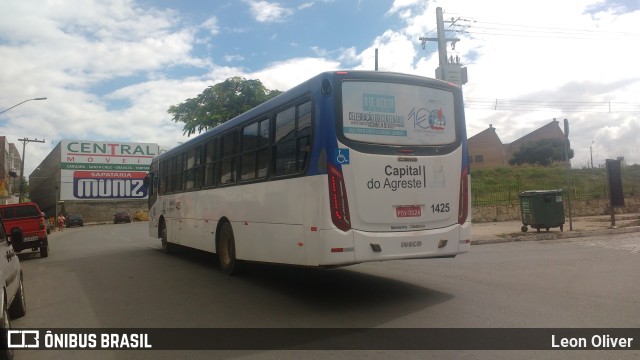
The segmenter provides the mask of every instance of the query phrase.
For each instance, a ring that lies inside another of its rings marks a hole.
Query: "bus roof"
[[[303,82],[275,97],[233,118],[218,126],[198,135],[184,143],[177,146],[157,156],[158,160],[189,148],[206,140],[213,136],[223,133],[262,114],[270,111],[286,104],[300,97],[308,92],[310,83],[319,78],[333,77],[343,75],[350,75],[350,77],[367,78],[374,76],[379,79],[396,80],[404,79],[406,81],[410,79],[414,81],[427,81],[434,85],[441,87],[455,88],[460,89],[457,85],[440,80],[409,74],[393,72],[387,72],[364,70],[337,70],[331,71],[323,72]]]

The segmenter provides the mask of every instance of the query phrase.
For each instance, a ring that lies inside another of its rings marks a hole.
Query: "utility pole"
[[[437,32],[437,38],[432,38],[420,37],[419,39],[422,43],[424,48],[427,41],[436,41],[438,44],[439,66],[442,68],[448,64],[447,57],[447,52],[446,48],[447,42],[455,43],[461,39],[455,38],[446,38],[444,26],[443,12],[441,7],[437,7],[436,10]]]
[[[376,48],[375,51],[375,71],[378,71],[378,48]]]
[[[21,167],[19,193],[19,198],[18,202],[21,203],[23,199],[24,191],[24,166],[26,154],[25,153],[26,144],[30,142],[36,142],[43,143],[45,142],[44,138],[43,140],[34,139],[22,138],[24,139],[19,139],[17,140],[23,142],[23,149],[21,163]]]
[[[568,203],[569,217],[570,231],[573,231],[572,212],[572,205],[571,188],[570,177],[571,165],[569,157],[569,151],[570,147],[569,142],[569,124],[568,119],[564,119],[564,136],[565,134],[564,147],[565,152],[566,170],[565,184],[567,187],[567,193]]]
[[[448,39],[445,37],[445,33],[443,15],[442,8],[438,7],[436,10],[437,28],[437,40],[438,44],[439,64],[441,67],[447,65],[447,55],[446,42],[451,40],[454,44],[460,39]]]
[[[444,21],[443,15],[443,11],[441,7],[437,7],[436,10],[437,32],[437,38],[420,37],[419,39],[422,43],[423,48],[425,47],[427,41],[436,41],[438,45],[439,65],[438,69],[436,71],[436,78],[442,80],[454,82],[460,85],[467,83],[466,67],[462,68],[459,63],[459,58],[454,64],[454,61],[448,61],[447,52],[447,43],[450,42],[455,49],[455,43],[461,40],[458,38],[447,38],[445,32],[446,32],[444,24],[449,23],[454,24],[457,20]]]

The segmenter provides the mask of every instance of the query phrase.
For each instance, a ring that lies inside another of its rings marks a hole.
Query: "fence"
[[[586,200],[604,198],[608,198],[608,182],[606,169],[567,169],[563,167],[504,167],[506,168],[481,169],[473,171],[471,178],[471,186],[472,206],[484,206],[514,204],[519,203],[518,193],[530,190],[542,190],[565,189],[565,194],[569,191],[573,199],[580,200]],[[640,165],[622,167],[623,192],[625,196],[635,196],[640,195]]]

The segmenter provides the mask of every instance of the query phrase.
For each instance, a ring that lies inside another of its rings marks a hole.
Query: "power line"
[[[640,112],[640,103],[624,102],[611,102],[603,101],[599,102],[587,101],[547,101],[525,100],[495,99],[483,98],[465,98],[465,108],[501,111],[540,111],[559,110],[565,112],[585,112],[608,113]]]
[[[595,35],[605,34],[615,36],[633,36],[635,37],[640,36],[640,33],[626,32],[614,32],[604,31],[599,29],[595,30],[566,28],[556,27],[548,27],[516,24],[512,24],[489,22],[475,21],[476,24],[485,24],[501,26],[502,27],[483,27],[490,29],[508,29],[508,27],[513,28],[514,31],[546,32],[574,34]],[[524,30],[526,29],[532,29],[530,30]]]
[[[530,25],[504,23],[494,22],[478,21],[468,17],[464,18],[459,17],[455,21],[466,22],[470,24],[465,26],[464,32],[477,35],[502,36],[529,38],[577,39],[591,40],[596,39],[619,39],[623,40],[627,39],[631,40],[640,38],[640,33],[621,31],[623,32],[607,31],[600,29],[582,29],[558,27],[550,27]],[[451,29],[448,31],[460,31]]]
[[[478,35],[501,36],[511,37],[528,38],[562,39],[585,40],[608,40],[606,39],[629,40],[640,38],[640,34],[631,34],[625,37],[619,36],[604,36],[604,34],[583,35],[578,34],[551,32],[519,32],[510,29],[511,33],[506,31],[508,29],[492,29],[486,28],[488,31],[478,31],[470,30],[466,31],[471,35]],[[504,30],[502,31],[490,31],[492,30]]]
[[[527,27],[517,28],[506,28],[479,26],[473,26],[468,32],[471,34],[499,36],[509,36],[527,38],[540,38],[563,39],[588,40],[601,39],[636,39],[640,38],[640,33],[625,33],[603,32],[573,30],[567,29],[561,31],[556,28],[540,28],[537,30],[531,30]]]

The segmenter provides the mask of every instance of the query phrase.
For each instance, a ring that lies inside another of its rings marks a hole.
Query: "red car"
[[[131,223],[131,217],[128,211],[117,211],[114,215],[114,224],[121,223]]]
[[[41,257],[48,257],[48,251],[47,223],[43,214],[36,203],[31,202],[15,204],[0,205],[0,215],[9,234],[12,240],[13,249],[17,252],[27,249],[35,251],[39,250]]]

